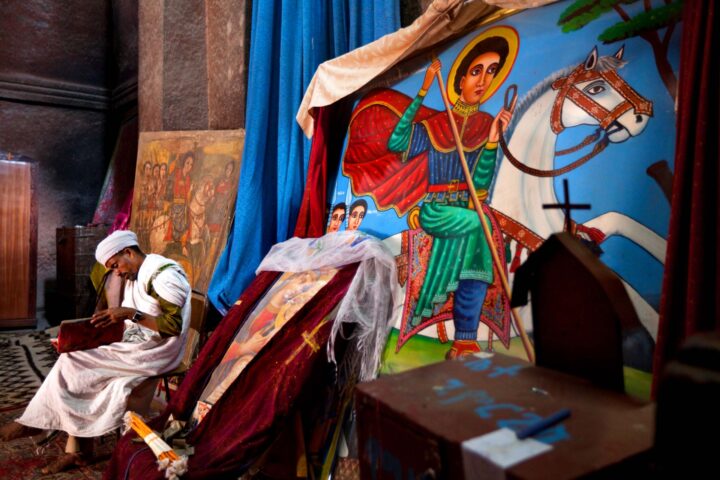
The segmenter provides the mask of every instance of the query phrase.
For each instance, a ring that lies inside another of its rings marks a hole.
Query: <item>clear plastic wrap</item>
[[[360,356],[360,381],[376,378],[394,310],[401,307],[401,297],[397,277],[395,261],[389,250],[379,239],[359,231],[342,231],[311,239],[293,238],[273,246],[256,271],[298,272],[329,267],[337,268],[354,263],[361,262],[345,297],[340,304],[333,325],[327,348],[328,360],[335,363],[334,344],[344,322],[357,324],[354,332]]]

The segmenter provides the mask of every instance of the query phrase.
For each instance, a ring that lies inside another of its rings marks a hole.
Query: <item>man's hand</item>
[[[115,323],[122,322],[126,319],[132,318],[135,312],[135,309],[124,307],[116,307],[101,311],[93,315],[90,321],[96,328],[105,328]]]

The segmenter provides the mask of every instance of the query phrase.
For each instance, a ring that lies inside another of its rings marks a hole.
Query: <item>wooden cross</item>
[[[559,208],[565,212],[565,219],[564,230],[567,232],[572,234],[571,210],[574,209],[583,210],[587,210],[591,208],[591,204],[574,204],[570,203],[568,180],[563,178],[564,199],[564,203],[554,204],[543,204],[543,209]]]

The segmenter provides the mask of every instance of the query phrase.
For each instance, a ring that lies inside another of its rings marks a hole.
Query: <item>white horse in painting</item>
[[[522,172],[503,155],[496,177],[491,198],[491,206],[544,239],[557,232],[562,231],[565,219],[563,211],[556,209],[543,209],[543,204],[558,204],[552,176],[562,172],[549,172],[554,168],[557,135],[565,128],[581,125],[598,125],[604,138],[600,140],[604,145],[622,142],[642,133],[652,113],[652,104],[634,91],[615,71],[624,65],[622,47],[614,56],[599,57],[595,48],[583,64],[565,69],[552,75],[535,87],[518,103],[513,121],[507,133],[513,132],[508,147],[511,154],[529,167],[535,170],[535,174]],[[584,227],[598,229],[605,237],[620,235],[642,247],[660,262],[664,264],[666,240],[637,221],[619,212],[607,212],[584,223]],[[641,321],[653,338],[656,339],[658,314],[632,287],[624,283]],[[521,311],[525,324],[529,325],[530,308],[524,307]],[[536,176],[538,171],[544,171],[548,176]],[[514,240],[511,249],[518,248]]]

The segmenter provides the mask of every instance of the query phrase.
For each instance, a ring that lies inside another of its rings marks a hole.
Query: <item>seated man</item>
[[[175,262],[159,255],[145,254],[140,250],[135,232],[117,230],[101,242],[96,248],[96,260],[125,280],[122,305],[95,313],[91,321],[99,329],[118,322],[126,322],[122,341],[92,349],[61,354],[54,366],[20,418],[0,428],[0,441],[9,441],[21,437],[38,435],[46,430],[62,430],[70,435],[65,454],[43,469],[43,473],[55,473],[73,467],[87,464],[92,454],[93,437],[104,435],[120,426],[131,391],[148,378],[174,369],[181,362],[190,315],[190,287],[183,269]]]

